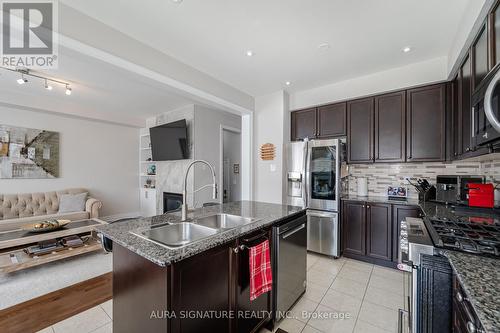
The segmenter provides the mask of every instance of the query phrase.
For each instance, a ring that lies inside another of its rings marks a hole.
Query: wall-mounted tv
[[[155,161],[180,160],[189,158],[188,154],[187,139],[187,124],[185,119],[178,121],[150,128],[150,133],[152,153],[152,159]]]

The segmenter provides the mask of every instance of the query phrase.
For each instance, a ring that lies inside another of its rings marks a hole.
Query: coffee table
[[[93,218],[95,219],[73,221],[61,229],[54,231],[43,233],[32,233],[20,229],[4,232],[0,232],[0,273],[9,273],[67,258],[90,252],[102,250],[102,247],[94,229],[96,225],[106,224],[106,222]],[[28,255],[23,249],[28,246],[34,245],[43,240],[64,238],[71,235],[90,236],[89,240],[82,246],[74,248],[69,247],[59,251],[37,256]]]

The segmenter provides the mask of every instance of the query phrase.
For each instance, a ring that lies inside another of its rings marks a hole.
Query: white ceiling
[[[194,102],[173,93],[164,85],[98,60],[64,48],[60,47],[59,52],[59,69],[41,72],[45,76],[71,83],[73,94],[66,97],[64,86],[52,84],[54,88],[51,92],[44,89],[42,80],[28,77],[29,82],[21,86],[15,82],[21,75],[0,69],[0,102],[54,112],[68,113],[74,115],[92,118],[99,118],[116,122],[140,126],[144,126],[144,121],[148,117],[193,103]]]
[[[178,5],[171,0],[114,1],[90,0],[61,0],[66,4],[191,66],[254,96],[276,91],[285,87],[284,81],[292,81],[289,90],[301,90],[434,58],[447,56],[468,3],[475,0],[356,0],[271,0],[185,0]],[[328,43],[332,46],[324,53],[317,48],[321,43]],[[407,54],[400,51],[407,44],[414,50]],[[256,54],[249,58],[244,54],[250,49]]]

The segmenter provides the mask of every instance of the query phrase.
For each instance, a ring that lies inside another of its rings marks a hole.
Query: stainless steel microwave
[[[486,76],[481,83],[472,97],[472,118],[471,120],[472,138],[476,145],[480,146],[489,144],[500,139],[500,64]]]

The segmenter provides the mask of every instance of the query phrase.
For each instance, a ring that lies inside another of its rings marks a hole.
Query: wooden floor
[[[0,311],[0,327],[2,332],[17,333],[35,332],[91,308],[112,298],[112,272],[102,275],[42,296]]]

